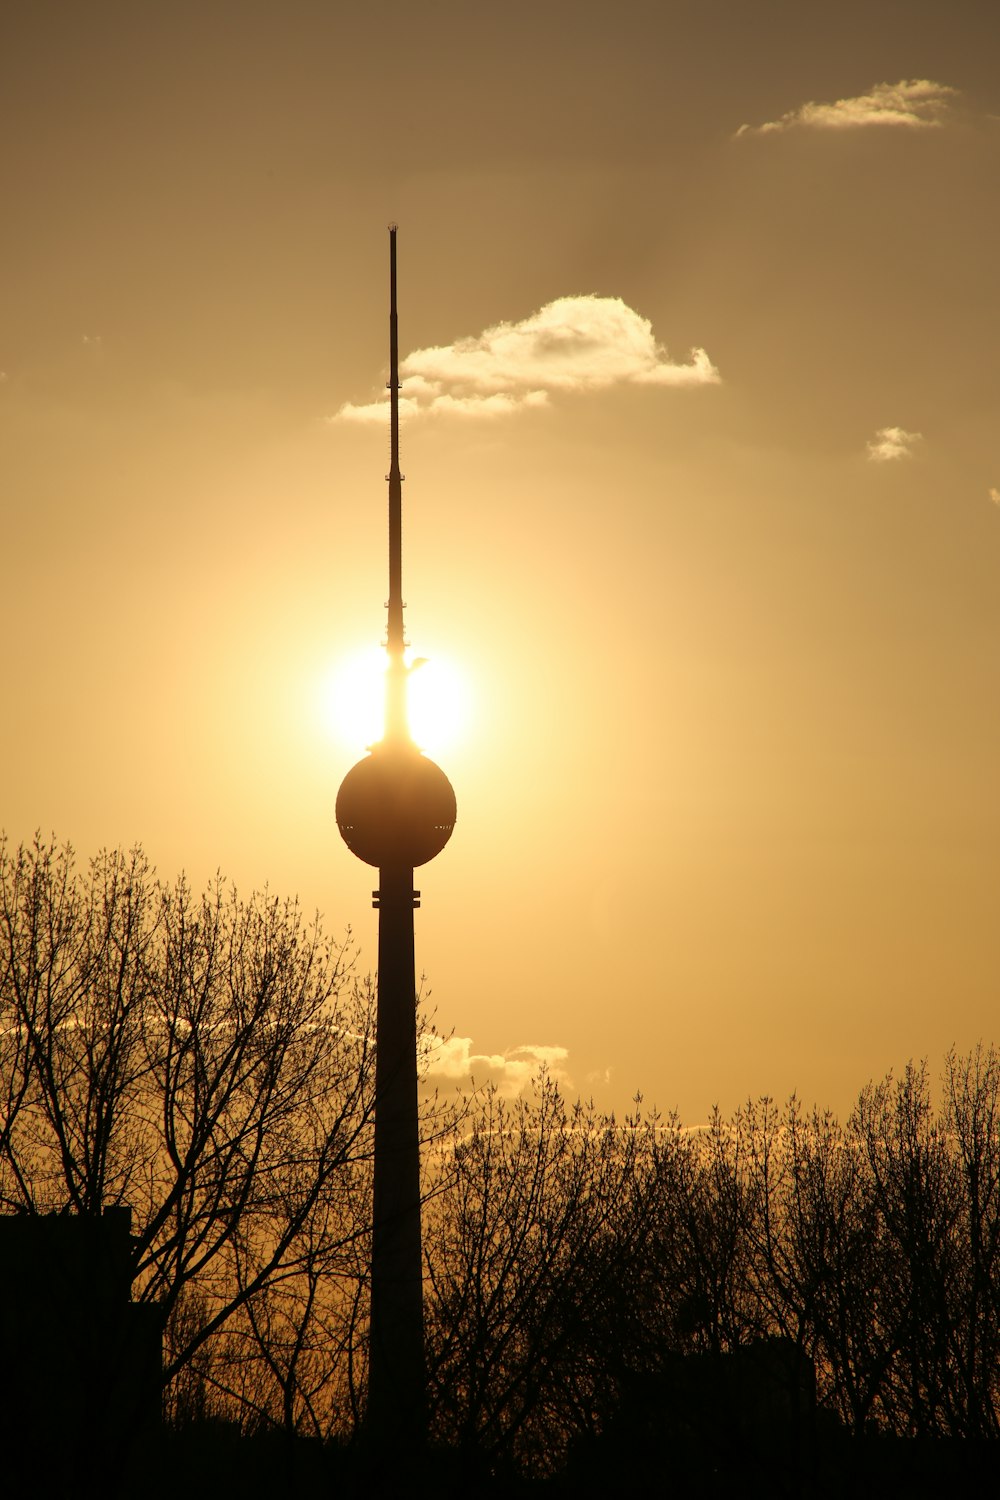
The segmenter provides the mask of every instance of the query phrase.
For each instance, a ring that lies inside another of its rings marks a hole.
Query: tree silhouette
[[[219,880],[197,897],[182,879],[170,886],[156,879],[141,852],[101,854],[81,873],[70,850],[36,840],[31,848],[0,848],[0,1066],[5,1114],[0,1124],[0,1202],[6,1211],[98,1214],[118,1205],[132,1209],[132,1294],[159,1307],[166,1333],[164,1380],[169,1383],[241,1310],[321,1255],[327,1275],[334,1275],[337,1247],[350,1246],[365,1227],[357,1180],[370,1159],[374,1061],[372,992],[354,980],[346,950],[330,946],[291,903],[258,894],[243,902]]]
[[[864,1444],[885,1439],[1000,1436],[1000,1057],[985,1047],[947,1058],[937,1107],[925,1064],[865,1086],[848,1118],[762,1099],[693,1131],[637,1109],[623,1120],[566,1099],[547,1076],[516,1101],[486,1089],[425,1113],[425,1298],[433,1437],[478,1475],[613,1472],[630,1455],[650,1484],[684,1461],[695,1476],[726,1452],[732,1466],[785,1462],[793,1489],[818,1433],[851,1433]],[[130,1210],[125,1285],[162,1320],[167,1414],[177,1423],[209,1417],[311,1439],[349,1438],[365,1409],[374,1052],[372,987],[355,979],[348,949],[329,944],[294,905],[260,894],[243,901],[219,879],[203,893],[159,880],[140,852],[102,854],[81,871],[69,849],[39,841],[16,850],[0,843],[0,1209],[9,1216],[65,1215],[110,1229]],[[98,1258],[105,1237],[81,1237]]]

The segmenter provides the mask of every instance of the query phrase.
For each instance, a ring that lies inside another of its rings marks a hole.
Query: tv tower
[[[399,462],[398,347],[396,284],[396,225],[390,225],[390,470],[388,476],[389,560],[386,685],[383,738],[346,775],[337,796],[336,817],[341,835],[354,855],[380,872],[372,903],[379,911],[373,1229],[367,1427],[372,1437],[408,1447],[422,1445],[426,1430],[426,1411],[421,1244],[413,911],[421,894],[413,888],[414,869],[435,857],[450,839],[456,817],[456,797],[446,774],[412,742],[407,713],[408,666],[406,662],[401,574],[401,483]]]

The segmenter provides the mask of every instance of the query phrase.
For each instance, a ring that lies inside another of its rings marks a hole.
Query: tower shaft
[[[413,867],[395,863],[379,867],[379,914],[374,1188],[369,1380],[367,1424],[372,1437],[419,1448],[425,1436],[426,1412],[421,1240],[419,1135],[416,1054]]]

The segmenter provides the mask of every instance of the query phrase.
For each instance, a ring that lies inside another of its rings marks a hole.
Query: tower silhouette
[[[413,887],[413,870],[439,854],[451,835],[456,816],[455,795],[446,774],[413,743],[407,716],[408,667],[405,658],[401,555],[401,483],[399,462],[398,333],[396,290],[396,225],[390,225],[390,471],[388,476],[389,558],[386,689],[383,738],[345,776],[336,801],[336,818],[342,837],[356,857],[380,871],[372,902],[379,912],[373,1232],[367,1430],[375,1442],[390,1441],[393,1447],[421,1445],[427,1430],[423,1322],[413,911],[420,897]]]

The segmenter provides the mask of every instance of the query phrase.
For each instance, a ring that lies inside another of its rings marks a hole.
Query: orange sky
[[[995,1036],[1000,947],[1000,464],[996,247],[1000,240],[1000,12],[983,3],[711,3],[311,4],[95,4],[35,4],[6,25],[1,55],[0,485],[6,639],[0,822],[15,840],[52,829],[86,856],[104,845],[140,841],[161,871],[298,893],[334,932],[353,926],[365,968],[375,961],[372,877],[341,845],[332,813],[338,784],[356,753],[324,733],[321,686],[342,655],[381,638],[385,584],[385,428],[361,419],[387,378],[387,221],[400,221],[400,336],[404,365],[404,593],[414,649],[455,659],[472,681],[477,715],[464,741],[439,757],[458,792],[459,824],[448,850],[421,874],[416,948],[450,1045],[446,1064],[516,1084],[544,1056],[578,1089],[621,1109],[636,1092],[692,1122],[765,1091],[845,1108],[862,1082],[910,1059]]]

